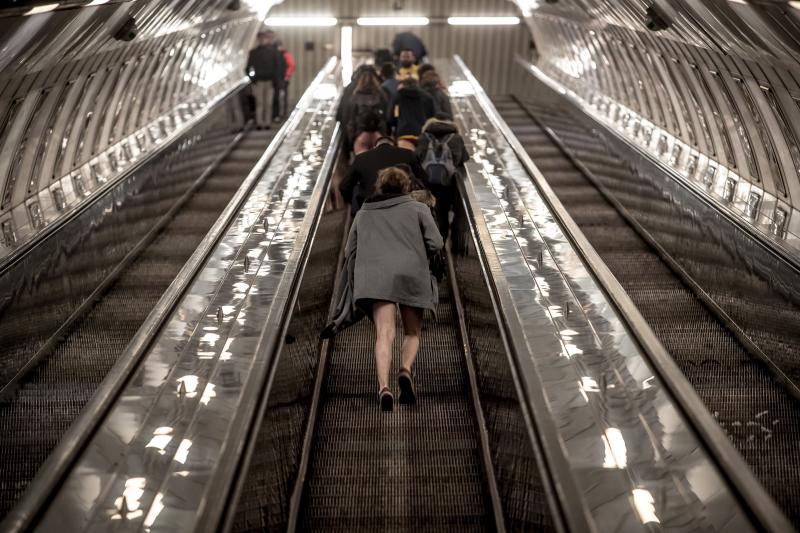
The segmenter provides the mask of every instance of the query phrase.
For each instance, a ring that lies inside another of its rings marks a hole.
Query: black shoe
[[[416,398],[415,389],[412,376],[410,371],[406,369],[400,369],[398,376],[398,384],[400,388],[400,395],[399,400],[401,404],[416,404]]]
[[[388,387],[384,387],[379,394],[379,400],[382,412],[392,412],[393,408],[394,399],[391,391]]]

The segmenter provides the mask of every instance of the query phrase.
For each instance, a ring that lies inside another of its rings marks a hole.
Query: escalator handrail
[[[625,291],[559,200],[516,136],[501,117],[475,77],[460,57],[455,55],[455,60],[472,86],[477,100],[492,123],[507,141],[534,184],[564,233],[613,306],[674,401],[716,465],[750,516],[763,530],[777,532],[793,531],[791,524],[756,478],[747,464],[727,437],[670,355],[664,347]]]

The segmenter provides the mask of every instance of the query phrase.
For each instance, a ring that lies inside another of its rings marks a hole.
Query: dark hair
[[[401,85],[402,84],[404,88],[417,86],[418,84],[417,79],[414,78],[410,76],[409,76],[399,81]]]
[[[355,88],[353,92],[356,93],[367,93],[367,94],[379,92],[381,90],[380,81],[377,74],[374,69],[370,68],[369,70],[363,70],[357,74]]]
[[[440,77],[434,70],[429,70],[420,75],[420,83],[423,87],[431,89],[436,88],[443,88]]]
[[[389,79],[394,78],[396,71],[394,64],[390,62],[385,62],[381,67],[380,74],[381,78],[385,80]]]
[[[376,185],[376,192],[380,194],[406,194],[410,192],[412,187],[412,183],[408,173],[397,167],[390,167],[379,171],[378,178]]]
[[[418,75],[421,79],[423,75],[430,71],[434,71],[435,73],[435,68],[432,64],[428,63],[419,66],[418,71]]]

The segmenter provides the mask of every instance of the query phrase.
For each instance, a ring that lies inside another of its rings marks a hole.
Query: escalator
[[[566,112],[550,107],[546,109],[510,98],[497,98],[493,104],[525,148],[575,222],[616,277],[761,483],[796,526],[800,525],[800,465],[796,460],[796,444],[800,435],[800,411],[795,391],[800,349],[800,307],[772,290],[766,282],[736,269],[734,262],[724,249],[705,245],[701,228],[677,215],[662,191],[635,176],[623,161],[607,150],[601,141]]]
[[[226,132],[209,135],[191,155],[176,165],[161,171],[151,183],[128,200],[85,240],[62,271],[52,281],[52,293],[49,298],[32,303],[22,298],[5,309],[0,323],[5,341],[2,350],[4,369],[12,369],[10,376],[17,375],[12,386],[7,386],[0,403],[0,469],[3,473],[0,485],[0,517],[6,515],[22,495],[41,466],[82,411],[137,331],[220,215],[269,144],[275,131],[248,130],[238,135]],[[92,283],[101,288],[77,315],[70,316],[83,302],[64,302],[57,291],[65,279],[73,283]],[[63,326],[54,334],[33,317],[43,315],[58,317]],[[36,365],[23,366],[35,353],[41,358]]]
[[[396,383],[390,383],[396,395],[394,412],[384,413],[379,409],[375,374],[373,325],[366,319],[320,345],[315,342],[329,308],[333,278],[329,258],[336,255],[344,220],[342,211],[324,214],[304,277],[299,303],[288,332],[293,342],[284,349],[274,380],[266,415],[262,420],[233,523],[232,531],[297,530],[307,531],[400,530],[440,531],[445,528],[473,531],[496,530],[498,518],[491,494],[496,491],[483,428],[460,329],[463,324],[449,279],[440,284],[437,317],[426,315],[423,326],[420,351],[414,371],[418,397],[417,405],[399,405]],[[402,327],[398,319],[391,376],[397,376]],[[319,385],[316,397],[312,399],[313,381]],[[310,359],[311,350],[319,354]],[[305,436],[305,446],[298,445]]]

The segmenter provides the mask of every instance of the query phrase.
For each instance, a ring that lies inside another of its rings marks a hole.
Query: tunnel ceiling
[[[698,185],[708,197],[780,243],[800,250],[800,47],[800,2],[735,0],[659,0],[655,3],[636,0],[559,0],[555,3],[518,0],[537,45],[536,67],[563,90],[569,90],[587,111]],[[646,27],[648,6],[661,20],[663,29],[652,31]]]
[[[0,10],[0,257],[86,199],[196,112],[239,82],[242,60],[262,17],[276,3],[269,0],[107,0],[69,0],[58,3],[31,1]],[[800,200],[800,11],[797,2],[736,0],[656,0],[654,8],[669,24],[657,33],[644,28],[649,0],[521,0],[507,1],[341,0],[288,0],[280,4],[275,13],[328,13],[339,16],[409,14],[476,15],[522,13],[535,39],[543,72],[587,98],[623,104],[633,118],[649,121],[691,148],[679,156],[687,164],[690,151],[705,157],[758,194],[758,211],[772,220],[784,214],[800,236],[800,215],[792,215]],[[139,34],[129,43],[112,38],[132,16]],[[516,39],[498,53],[507,56],[520,51]],[[487,39],[481,50],[495,53]],[[499,69],[489,77],[510,75]],[[508,27],[490,31],[510,32]]]
[[[271,2],[263,0],[241,0],[234,11],[231,0],[111,1],[94,6],[87,0],[78,8],[73,1],[59,4],[59,8],[48,11],[48,5],[31,6],[23,15],[18,7],[0,10],[0,228],[0,260],[85,202],[108,182],[125,171],[146,152],[153,149],[241,80],[244,56]],[[130,19],[135,20],[135,38],[131,41],[115,39],[115,34],[131,33]]]

